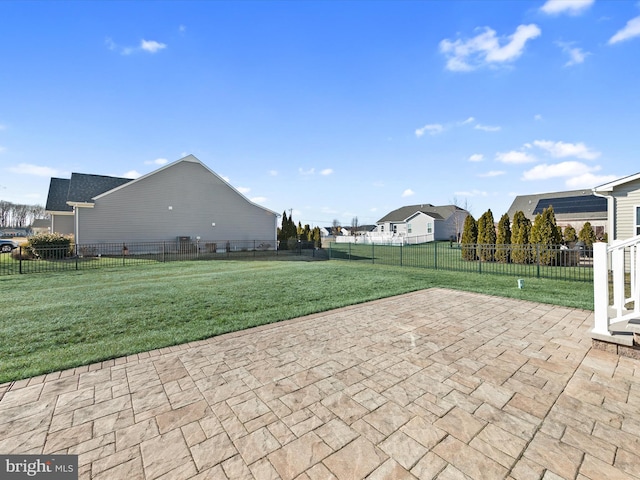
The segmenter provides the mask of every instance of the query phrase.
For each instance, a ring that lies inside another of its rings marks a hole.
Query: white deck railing
[[[615,242],[609,245],[605,243],[594,243],[594,327],[592,333],[611,337],[612,327],[623,322],[627,322],[632,319],[640,319],[640,234],[627,240]],[[610,301],[609,278],[610,273],[613,281],[613,290],[612,301]],[[629,278],[629,297],[625,290],[626,278],[627,274]],[[617,330],[622,330],[621,325]]]

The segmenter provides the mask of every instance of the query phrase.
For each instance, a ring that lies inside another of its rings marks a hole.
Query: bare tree
[[[358,227],[359,226],[358,221],[358,217],[356,216],[357,217],[353,217],[351,222],[352,234],[354,237],[357,233]]]
[[[451,201],[451,204],[457,207],[454,213],[454,222],[456,239],[457,243],[461,241],[462,234],[464,227],[464,225],[468,212],[470,215],[472,207],[467,197],[465,197],[464,201],[461,206],[459,199],[455,195]],[[464,210],[464,212],[459,210],[458,209]]]
[[[340,222],[336,219],[334,219],[332,223],[332,233],[334,237],[337,236],[340,231]]]

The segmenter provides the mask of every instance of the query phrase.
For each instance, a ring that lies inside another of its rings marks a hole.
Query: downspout
[[[594,187],[592,191],[595,196],[607,199],[607,231],[608,243],[612,243],[615,239],[615,218],[616,216],[614,211],[615,207],[615,198],[613,195],[609,195],[598,193]]]
[[[79,243],[79,210],[78,206],[73,206],[74,212],[74,242],[76,246],[76,248]]]

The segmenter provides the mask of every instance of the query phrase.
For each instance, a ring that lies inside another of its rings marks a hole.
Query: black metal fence
[[[500,274],[522,277],[532,277],[582,281],[593,281],[593,254],[591,248],[577,248],[571,249],[561,246],[521,245],[465,245],[449,242],[431,242],[417,245],[385,245],[341,243],[330,243],[329,258],[333,259],[364,262],[375,264],[415,267],[465,272]]]
[[[160,262],[191,260],[268,259],[278,260],[312,258],[328,258],[328,254],[315,248],[313,242],[298,242],[281,250],[274,241],[251,240],[247,241],[190,241],[117,243],[85,244],[34,248],[22,246],[9,253],[0,253],[0,275],[22,274],[139,265]]]

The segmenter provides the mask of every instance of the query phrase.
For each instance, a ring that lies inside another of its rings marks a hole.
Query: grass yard
[[[340,307],[436,286],[587,309],[593,309],[593,288],[591,283],[529,278],[525,279],[525,289],[519,290],[515,277],[376,265],[354,262],[193,261],[154,264],[127,268],[74,271],[46,274],[0,277],[0,383],[199,339]]]

